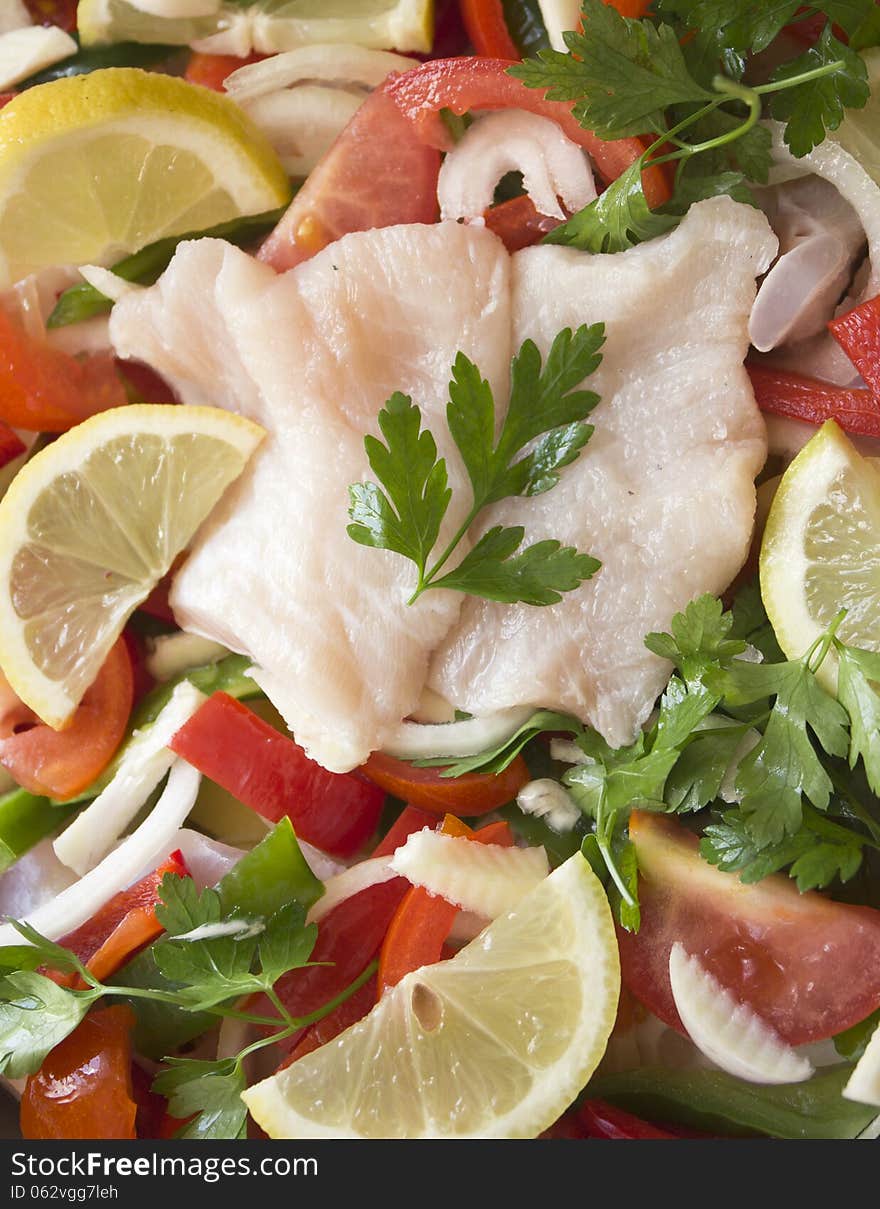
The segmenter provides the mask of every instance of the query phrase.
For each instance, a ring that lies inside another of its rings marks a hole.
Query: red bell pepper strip
[[[125,641],[120,638],[112,648],[95,681],[86,692],[69,725],[59,732],[41,722],[9,689],[0,696],[0,761],[17,782],[32,793],[62,800],[76,796],[92,783],[108,764],[125,734],[133,699],[133,675]]]
[[[603,0],[607,5],[613,7],[623,16],[629,18],[642,18],[648,13],[651,7],[653,0]]]
[[[506,769],[498,774],[472,773],[456,778],[441,777],[442,769],[417,767],[381,753],[374,753],[360,771],[371,781],[388,792],[412,805],[434,813],[474,817],[485,814],[514,800],[518,792],[531,778],[526,763],[520,755]]]
[[[413,886],[406,893],[391,922],[380,952],[377,987],[379,997],[414,969],[439,962],[443,948],[460,908],[421,886]],[[506,821],[492,824],[474,832],[454,816],[447,816],[440,830],[446,834],[457,835],[479,843],[512,846],[513,836]]]
[[[241,67],[264,60],[267,56],[260,54],[252,54],[243,58],[230,55],[219,55],[194,52],[190,59],[185,72],[186,81],[220,92],[224,91],[224,82],[231,73]]]
[[[487,227],[502,239],[507,249],[511,253],[536,244],[547,234],[559,225],[562,220],[540,214],[536,209],[530,197],[524,194],[492,207],[486,210],[483,217]]]
[[[880,296],[867,301],[828,323],[828,328],[859,372],[877,401],[877,406],[880,411]]]
[[[22,1136],[27,1139],[103,1139],[130,1140],[135,1138],[136,1103],[133,1095],[131,1031],[135,1017],[129,1006],[117,1005],[90,1012],[69,1036],[52,1049],[38,1072],[28,1078],[21,1104],[20,1120]]]
[[[522,57],[510,34],[505,18],[502,0],[460,0],[461,15],[465,28],[478,55],[511,60],[516,60]]]
[[[338,1035],[367,1015],[377,1001],[377,980],[374,976],[369,979],[352,995],[325,1017],[305,1031],[287,1058],[282,1064],[282,1069],[305,1055],[335,1039]]]
[[[181,852],[176,850],[159,866],[134,885],[116,894],[93,916],[78,928],[61,939],[60,944],[74,952],[99,981],[105,981],[142,948],[153,941],[163,930],[155,914],[162,878],[169,873],[183,877],[189,874]],[[70,976],[67,981],[73,983],[75,976]]]
[[[170,748],[267,820],[276,822],[287,815],[301,838],[334,855],[349,856],[354,855],[375,832],[385,795],[379,788],[352,775],[331,773],[310,759],[297,744],[226,693],[214,693],[172,739]]]
[[[395,850],[404,844],[410,834],[428,828],[434,829],[437,824],[437,816],[412,806],[406,806],[385,836],[376,847],[371,855],[375,857],[392,855]]]
[[[13,429],[0,419],[0,470],[9,463],[26,452],[26,446]]]
[[[588,1138],[600,1138],[610,1140],[636,1140],[655,1139],[674,1140],[677,1136],[653,1125],[619,1108],[598,1100],[588,1100],[583,1102],[575,1112],[576,1119],[583,1132],[581,1136]]]
[[[63,432],[97,412],[127,404],[127,395],[110,353],[98,353],[79,359],[34,339],[4,311],[0,308],[0,419],[11,426],[33,431]]]
[[[801,421],[818,426],[830,419],[835,420],[844,431],[854,435],[880,437],[880,405],[869,390],[840,388],[799,374],[757,365],[749,365],[748,369],[758,406],[763,412]]]
[[[451,59],[431,61],[400,75],[390,77],[383,89],[411,124],[421,143],[446,151],[451,150],[451,137],[441,115],[443,108],[460,115],[472,110],[524,109],[555,121],[569,138],[588,152],[606,184],[615,180],[641,156],[646,145],[638,138],[605,141],[581,126],[572,114],[572,103],[547,100],[539,90],[531,89],[507,72],[513,63],[505,59],[460,57]],[[651,207],[669,201],[670,191],[667,176],[661,168],[648,168],[644,174],[645,193]]]

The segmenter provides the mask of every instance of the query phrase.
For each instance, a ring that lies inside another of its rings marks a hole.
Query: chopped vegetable
[[[418,808],[440,814],[450,813],[464,817],[478,817],[514,800],[518,792],[530,778],[528,768],[521,756],[516,757],[500,774],[470,773],[452,778],[444,778],[443,769],[420,768],[376,752],[360,770],[364,776],[387,792]]]

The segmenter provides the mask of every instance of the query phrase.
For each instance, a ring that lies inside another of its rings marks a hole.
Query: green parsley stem
[[[374,960],[366,967],[362,973],[334,998],[312,1013],[306,1016],[296,1018],[292,1021],[296,1029],[303,1028],[318,1022],[355,994],[376,972],[378,968],[378,960]]]
[[[414,592],[407,602],[408,607],[415,603],[418,597],[431,586],[433,581],[442,569],[458,545],[464,537],[477,515],[481,511],[485,501],[475,502],[469,514],[439,558],[427,573],[420,569],[418,584]]]
[[[757,86],[751,90],[760,96],[768,95],[777,92],[830,75],[845,68],[846,64],[841,60],[836,60],[831,63],[826,64],[791,78]]]
[[[597,831],[597,843],[609,874],[624,901],[629,907],[634,908],[637,904],[635,900],[623,881],[615,863],[609,844],[604,838],[600,838]]]
[[[863,824],[873,838],[869,843],[875,848],[880,847],[880,824],[855,794],[842,776],[832,767],[829,772],[835,791],[845,804],[848,811]]]

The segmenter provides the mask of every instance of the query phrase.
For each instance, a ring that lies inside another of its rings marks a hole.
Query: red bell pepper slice
[[[433,829],[437,824],[436,814],[432,814],[412,806],[406,806],[385,836],[376,847],[371,855],[375,857],[392,855],[395,850],[404,844],[410,834],[428,828]]]
[[[28,1078],[21,1104],[20,1121],[22,1136],[27,1139],[75,1139],[134,1140],[137,1108],[133,1093],[131,1032],[135,1017],[128,1006],[117,1005],[90,1012],[69,1036],[52,1049],[38,1072]]]
[[[378,974],[378,997],[413,970],[438,962],[459,910],[458,906],[420,886],[413,886],[408,890],[392,920],[381,949]],[[494,823],[474,832],[454,816],[447,816],[441,828],[445,834],[457,835],[478,843],[511,846],[514,841],[507,822]]]
[[[142,948],[158,937],[163,930],[154,910],[159,901],[159,890],[163,877],[168,873],[183,877],[189,875],[182,853],[176,850],[158,867],[134,885],[116,894],[93,916],[78,928],[61,939],[60,944],[74,952],[99,981],[105,981]],[[72,983],[76,976],[67,979]]]
[[[460,0],[462,20],[469,37],[478,55],[511,60],[521,59],[519,50],[511,36],[505,19],[502,0]]]
[[[262,61],[267,56],[260,54],[252,54],[243,58],[230,55],[222,55],[193,52],[185,71],[185,77],[187,81],[216,91],[223,92],[225,79],[234,71],[244,66]]]
[[[354,855],[375,832],[385,795],[379,788],[352,775],[331,773],[307,757],[302,748],[226,693],[215,693],[172,738],[170,748],[261,816],[275,823],[288,815],[299,837],[326,851],[341,856]]]
[[[24,443],[9,425],[0,420],[0,469],[27,451]]]
[[[507,249],[511,253],[536,244],[547,234],[559,225],[562,220],[540,214],[536,209],[530,197],[524,194],[492,207],[486,210],[483,217],[487,227],[502,239]]]
[[[859,372],[878,402],[877,407],[880,411],[880,296],[867,301],[828,323],[829,329]]]
[[[524,109],[555,121],[569,138],[588,152],[606,184],[615,180],[641,156],[646,145],[638,138],[605,141],[581,126],[572,114],[572,103],[547,100],[539,90],[531,89],[507,72],[513,64],[508,59],[460,57],[431,61],[398,76],[392,76],[384,86],[384,91],[396,104],[424,144],[443,150],[451,149],[451,137],[441,115],[443,108],[460,115],[472,110]],[[644,174],[645,193],[651,207],[669,201],[670,189],[663,168],[648,168]]]
[[[583,1131],[581,1136],[589,1138],[600,1138],[610,1140],[635,1140],[656,1139],[673,1140],[677,1136],[623,1110],[599,1100],[587,1100],[580,1105],[575,1114],[578,1123]]]
[[[840,388],[796,373],[750,364],[748,369],[758,406],[762,411],[818,426],[830,419],[835,420],[844,431],[854,435],[880,437],[880,406],[869,390]]]
[[[352,995],[325,1017],[305,1031],[287,1058],[282,1064],[282,1069],[305,1055],[335,1039],[338,1035],[367,1015],[375,1004],[377,996],[377,980],[375,975],[369,979]]]
[[[442,769],[417,767],[381,753],[374,753],[360,771],[371,781],[388,792],[412,805],[434,813],[478,817],[513,801],[519,791],[531,778],[525,760],[519,755],[503,772],[497,774],[471,773],[455,778],[443,778]]]

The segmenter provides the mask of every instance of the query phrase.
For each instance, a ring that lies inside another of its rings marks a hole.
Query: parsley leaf
[[[566,32],[563,37],[570,54],[549,50],[540,51],[537,57],[511,69],[510,73],[531,87],[545,89],[549,100],[576,101],[573,112],[579,122],[605,139],[617,139],[665,129],[664,111],[675,104],[712,100],[715,94],[702,87],[689,72],[675,29],[668,25],[653,26],[650,22],[627,19],[601,0],[585,0],[582,6],[585,34]]]
[[[787,24],[791,22],[800,7],[798,0],[659,0],[655,7],[662,17],[676,17],[689,27],[714,37],[718,45],[755,53],[765,50]]]
[[[564,245],[595,253],[617,253],[672,230],[679,223],[676,216],[652,210],[647,202],[642,183],[642,160],[638,160],[609,185],[594,201],[545,236],[543,243]]]
[[[690,687],[702,686],[708,673],[731,667],[735,658],[745,652],[747,644],[740,638],[732,636],[733,616],[725,612],[721,601],[707,593],[688,604],[684,611],[674,616],[670,626],[671,633],[651,633],[645,637],[645,644],[649,650],[674,664]]]
[[[60,986],[51,979],[33,971],[16,971],[0,979],[0,1073],[10,1078],[21,1078],[36,1072],[51,1049],[69,1035],[84,1017],[92,1003],[100,995],[99,991],[74,992]]]
[[[850,716],[850,739],[849,758],[850,768],[854,767],[861,755],[868,782],[874,794],[880,795],[880,696],[873,684],[880,683],[880,654],[847,646],[839,641],[834,643],[838,659],[838,699]]]
[[[584,728],[580,721],[572,716],[551,711],[539,710],[530,717],[516,733],[494,748],[469,757],[453,758],[442,756],[412,761],[418,767],[437,767],[442,769],[441,776],[454,778],[476,771],[496,774],[504,771],[530,742],[542,733],[567,733],[574,737],[582,734]],[[441,741],[443,732],[438,732]]]
[[[830,25],[825,28],[817,43],[798,58],[782,65],[774,72],[771,83],[790,81],[817,68],[839,64],[830,74],[798,83],[771,96],[770,107],[772,115],[778,120],[787,123],[784,138],[794,156],[803,156],[824,140],[827,131],[836,130],[843,120],[845,108],[863,108],[870,97],[866,66],[858,54],[835,38]]]
[[[469,359],[459,352],[453,367],[446,421],[470,479],[473,495],[471,510],[450,543],[429,568],[428,563],[451,499],[445,464],[430,433],[422,430],[419,409],[404,395],[394,395],[378,418],[387,446],[372,436],[364,438],[370,464],[382,485],[367,483],[350,486],[350,537],[360,544],[396,551],[417,564],[418,582],[409,604],[430,588],[446,588],[506,603],[554,604],[592,575],[600,566],[596,560],[551,538],[520,549],[526,533],[520,526],[490,528],[453,570],[440,574],[477,515],[488,505],[511,496],[535,496],[556,486],[561,469],[575,461],[594,430],[583,421],[600,400],[594,392],[576,388],[599,366],[605,328],[600,324],[559,332],[544,363],[534,342],[526,340],[512,362],[509,406],[496,443],[495,401],[488,383]]]
[[[748,726],[730,720],[729,724],[700,731],[694,734],[684,746],[682,752],[667,781],[664,797],[668,807],[679,813],[690,813],[701,809],[717,800],[728,771],[734,762]]]
[[[179,1138],[204,1140],[213,1139],[241,1139],[246,1137],[247,1109],[240,1095],[246,1088],[246,1082],[240,1061],[231,1058],[213,1061],[178,1058],[167,1058],[167,1066],[152,1083],[153,1091],[168,1098],[170,1115],[182,1119],[193,1117],[177,1134]]]

